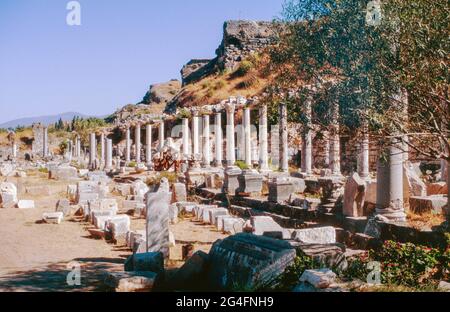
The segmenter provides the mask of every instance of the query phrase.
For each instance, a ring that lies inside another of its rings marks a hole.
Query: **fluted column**
[[[147,124],[146,127],[146,162],[147,166],[151,166],[152,162],[152,126],[151,124]]]
[[[245,152],[244,156],[245,162],[248,167],[252,166],[252,157],[251,151],[252,153],[251,142],[251,125],[250,108],[246,107],[245,109],[244,107],[244,127],[245,147]]]
[[[188,159],[189,159],[189,119],[187,118],[183,118],[182,121],[182,140],[183,148],[183,158]]]
[[[306,122],[305,122],[303,131],[302,136],[302,148],[301,167],[301,171],[307,175],[312,175],[312,99],[308,98],[305,103],[304,107],[305,111]]]
[[[341,175],[340,160],[340,147],[339,124],[339,102],[335,101],[332,107],[332,118],[330,128],[330,167],[332,175]]]
[[[234,128],[234,119],[235,105],[229,102],[226,106],[227,119],[226,134],[227,142],[226,147],[227,165],[232,167],[235,163],[235,149]]]
[[[287,107],[285,103],[281,103],[280,106],[280,126],[281,148],[281,157],[280,170],[283,172],[288,172],[288,147],[287,116]]]
[[[131,160],[131,138],[130,129],[131,128],[127,127],[126,132],[126,152],[125,157],[126,163],[129,163]]]
[[[89,149],[89,162],[90,168],[95,170],[96,168],[96,147],[97,149],[96,142],[96,138],[95,133],[91,133],[90,135],[90,139],[89,144],[90,142]]]
[[[223,137],[221,123],[221,114],[222,113],[219,112],[215,113],[215,165],[216,167],[220,167],[222,166],[223,150]]]
[[[267,109],[267,105],[264,104],[260,106],[259,111],[259,146],[260,150],[259,155],[259,166],[261,171],[266,171],[269,169],[268,162],[268,128]]]
[[[203,115],[203,165],[207,167],[209,167],[211,162],[211,157],[210,136],[210,116],[206,114],[207,115]]]
[[[161,120],[159,127],[159,147],[161,150],[164,146],[165,142],[165,134],[164,136],[165,131],[165,127],[164,120]]]

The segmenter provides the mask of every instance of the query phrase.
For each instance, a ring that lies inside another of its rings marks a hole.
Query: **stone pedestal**
[[[228,194],[231,195],[235,195],[236,193],[239,189],[239,177],[242,173],[242,170],[236,166],[230,166],[225,169],[224,174],[224,182],[223,191]]]
[[[263,183],[263,176],[256,171],[254,170],[243,170],[241,176],[240,174],[238,178],[239,184],[239,190],[238,188],[239,193],[243,193],[252,195],[256,196],[261,195]]]
[[[146,220],[146,246],[147,252],[161,252],[165,258],[169,258],[169,207],[172,194],[164,191],[160,191],[155,193],[147,193],[146,205],[147,209]]]
[[[287,201],[291,195],[295,192],[296,188],[295,189],[295,184],[287,178],[276,178],[274,179],[268,183],[269,193],[268,200],[271,202],[281,203]]]

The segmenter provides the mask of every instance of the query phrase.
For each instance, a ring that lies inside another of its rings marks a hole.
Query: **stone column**
[[[43,157],[47,157],[48,155],[49,148],[48,147],[48,129],[47,127],[43,127]]]
[[[90,135],[90,139],[89,156],[89,165],[91,169],[95,170],[96,168],[96,147],[97,149],[96,142],[96,138],[95,133],[91,133]]]
[[[234,119],[235,105],[229,102],[226,106],[227,119],[226,134],[227,142],[226,147],[227,165],[232,167],[235,163],[235,149],[234,128]]]
[[[12,144],[11,149],[12,147],[12,158],[14,161],[17,157],[17,145],[15,141],[13,141]]]
[[[339,124],[339,102],[335,101],[332,107],[332,118],[330,128],[330,155],[329,159],[330,163],[330,167],[332,175],[341,175],[340,160],[340,147]]]
[[[193,129],[193,139],[192,137],[193,145],[193,152],[194,158],[197,158],[199,153],[199,117],[196,113],[193,117],[192,121]]]
[[[403,158],[402,143],[399,138],[392,138],[389,146],[385,148],[384,159],[379,159],[377,167],[377,188],[376,209],[376,213],[384,216],[393,221],[406,221],[406,215],[404,211],[403,176]]]
[[[250,112],[251,114],[250,108],[246,107],[245,109],[244,107],[244,128],[245,146],[245,150],[244,157],[246,165],[250,168],[252,167],[252,157],[251,151],[252,153],[251,136],[251,119]]]
[[[189,119],[187,118],[183,118],[182,121],[182,138],[183,150],[182,148],[183,154],[183,158],[185,159],[189,159]]]
[[[259,171],[265,171],[269,170],[268,144],[267,129],[267,105],[264,104],[259,107]]]
[[[125,159],[126,163],[129,163],[131,160],[131,146],[130,129],[131,128],[127,127],[126,132],[126,150]]]
[[[146,127],[146,163],[149,168],[152,164],[152,128],[151,124],[147,124]]]
[[[288,128],[287,121],[287,107],[285,103],[281,103],[279,108],[280,110],[280,127],[281,149],[281,157],[280,170],[283,172],[288,172],[288,135],[287,126]]]
[[[365,121],[362,127],[362,140],[360,144],[360,151],[358,157],[358,173],[361,178],[365,179],[369,178],[369,134],[368,123],[366,122]]]
[[[136,163],[140,163],[141,161],[141,127],[140,123],[137,123],[135,127],[135,147]]]
[[[113,149],[112,144],[112,139],[108,139],[107,137],[106,141],[105,162],[105,169],[107,170],[111,170],[112,168],[112,163],[113,157],[112,153]]]
[[[105,163],[105,153],[106,155],[105,146],[105,134],[103,133],[101,133],[100,138],[100,164],[104,165]]]
[[[302,148],[301,167],[301,171],[307,175],[312,175],[312,99],[308,98],[305,103],[304,107],[305,111],[306,122],[304,125],[302,136]]]
[[[79,136],[77,134],[76,143],[76,156],[77,158],[81,157],[81,140]]]
[[[221,167],[222,165],[223,151],[222,146],[223,148],[223,137],[221,123],[221,114],[222,113],[218,112],[215,115],[215,166],[217,167]]]
[[[210,116],[206,114],[207,115],[203,115],[203,164],[205,167],[209,167],[211,162],[211,157],[210,136]]]
[[[159,148],[161,149],[163,148],[165,143],[165,139],[164,135],[165,129],[164,120],[161,120],[159,127]]]

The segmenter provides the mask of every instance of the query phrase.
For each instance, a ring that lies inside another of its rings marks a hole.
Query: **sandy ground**
[[[132,252],[125,246],[115,245],[102,240],[91,239],[87,230],[91,225],[71,217],[67,218],[59,225],[41,223],[42,212],[54,211],[57,200],[64,197],[68,183],[47,180],[43,174],[38,177],[16,178],[7,180],[18,184],[19,199],[34,199],[36,208],[27,210],[13,209],[0,209],[0,291],[105,291],[102,281],[106,271],[123,271],[123,263]],[[182,245],[188,243],[194,244],[194,250],[201,250],[208,252],[213,242],[227,236],[216,231],[213,227],[200,224],[187,219],[170,226],[174,234],[177,242],[176,246],[171,248],[171,256],[167,264],[169,268],[175,268],[182,265],[181,254]],[[30,196],[25,193],[25,186],[43,184],[51,185],[52,196]],[[67,284],[67,276],[73,269],[67,265],[74,261],[79,263],[81,271],[81,286],[71,286]],[[132,217],[131,230],[145,229],[145,220]]]

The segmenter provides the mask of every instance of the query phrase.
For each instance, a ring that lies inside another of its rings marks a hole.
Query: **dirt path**
[[[0,209],[0,291],[100,291],[105,290],[102,284],[105,271],[123,271],[124,260],[132,253],[127,247],[110,244],[103,240],[95,240],[90,237],[87,228],[93,226],[69,217],[59,225],[40,223],[43,212],[54,211],[57,200],[64,197],[64,190],[68,184],[52,183],[43,177],[13,179],[19,189],[19,199],[34,199],[36,208],[27,210],[15,209]],[[194,243],[194,250],[201,250],[208,252],[213,242],[218,239],[226,237],[209,226],[202,225],[187,219],[170,226],[177,240]],[[71,286],[67,284],[67,276],[71,269],[67,265],[73,261],[79,262],[81,270],[81,286]],[[52,196],[30,196],[24,193],[27,185],[51,184]],[[171,260],[168,267],[174,268],[182,265],[181,256],[181,243],[171,248]],[[132,217],[131,230],[141,230],[145,228],[145,220]]]

